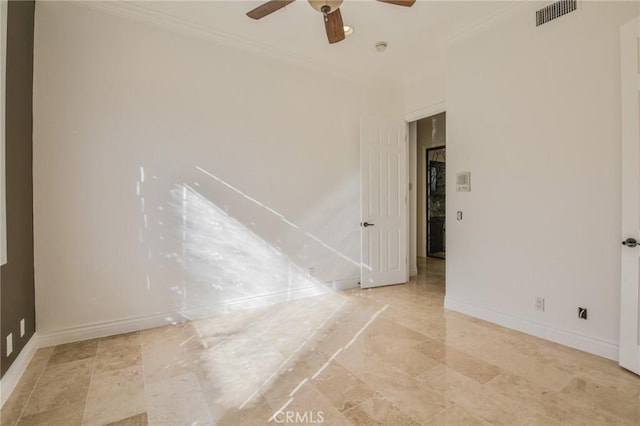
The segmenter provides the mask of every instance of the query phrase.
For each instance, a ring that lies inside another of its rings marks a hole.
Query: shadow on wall
[[[359,241],[347,231],[356,228],[349,223],[335,241],[326,241],[278,212],[231,185],[204,168],[195,166],[183,184],[170,183],[141,165],[136,190],[140,205],[140,224],[138,228],[141,258],[147,264],[145,276],[147,291],[164,294],[164,298],[169,300],[174,312],[178,312],[186,319],[205,318],[218,314],[329,293],[336,289],[335,277],[357,276],[360,266],[359,260],[337,248],[344,246],[347,241]],[[324,225],[335,231],[335,224],[318,222],[316,217],[313,230]],[[326,215],[327,221],[339,220],[340,215]],[[343,206],[354,203],[343,203],[338,196],[334,201]],[[177,322],[182,319],[168,317],[167,322]],[[358,247],[350,247],[349,253],[357,252]],[[305,223],[314,222],[314,218],[304,218]]]

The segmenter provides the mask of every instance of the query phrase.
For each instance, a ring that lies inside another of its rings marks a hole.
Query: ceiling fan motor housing
[[[329,14],[333,12],[339,8],[343,2],[343,0],[308,0],[309,4],[316,10],[321,13],[325,15]]]
[[[308,0],[309,4],[317,11],[323,15],[325,29],[329,43],[332,44],[339,42],[345,39],[345,28],[340,8],[344,0]],[[296,0],[270,0],[247,12],[247,16],[256,20],[261,19],[277,11],[294,2]],[[410,7],[417,1],[415,0],[376,0],[380,2],[396,5]]]

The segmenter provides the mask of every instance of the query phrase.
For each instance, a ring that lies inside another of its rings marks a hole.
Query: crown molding
[[[365,87],[371,86],[377,83],[375,77],[366,73],[362,73],[339,67],[320,61],[260,42],[196,23],[129,2],[120,0],[114,1],[100,1],[72,0],[72,4],[115,15],[132,20],[152,25],[169,31],[216,44],[236,48],[265,57],[278,60],[307,69],[320,74],[342,80]]]
[[[241,50],[267,58],[273,59],[306,69],[323,76],[327,76],[366,88],[372,88],[387,85],[387,81],[365,71],[358,71],[316,60],[307,56],[294,53],[278,47],[207,26],[199,24],[162,12],[153,9],[143,3],[135,3],[122,0],[71,0],[69,3],[118,16],[212,43]],[[468,25],[452,36],[437,43],[437,47],[447,50],[459,43],[472,37],[498,23],[502,22],[527,8],[534,8],[536,1],[516,0],[498,11]],[[402,86],[410,86],[423,80],[425,76],[398,83]],[[446,70],[438,70],[440,74]]]

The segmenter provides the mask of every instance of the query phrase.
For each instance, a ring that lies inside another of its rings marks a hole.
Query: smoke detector
[[[380,41],[376,43],[375,46],[376,51],[380,52],[384,52],[388,46],[388,43],[384,41]]]

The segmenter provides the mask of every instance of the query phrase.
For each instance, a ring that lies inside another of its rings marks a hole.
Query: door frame
[[[640,16],[620,26],[621,64],[621,153],[622,157],[621,180],[621,240],[631,237],[639,239],[638,215],[640,211],[640,198],[637,194],[640,165],[638,155],[640,148],[640,119],[638,115],[638,96],[640,92],[640,82],[638,78],[640,74],[640,28]],[[640,375],[640,293],[638,273],[638,248],[631,248],[620,246],[621,253],[620,308],[619,365]]]
[[[409,178],[409,200],[408,205],[409,213],[409,217],[416,217],[416,221],[408,220],[407,235],[407,240],[410,245],[406,251],[411,257],[409,261],[411,265],[416,265],[415,275],[417,272],[417,265],[419,237],[417,226],[418,221],[424,220],[417,216],[417,183],[418,179],[417,172],[418,153],[417,134],[417,121],[426,118],[442,113],[447,112],[446,101],[440,101],[410,112],[405,114],[405,120],[407,124],[407,133],[409,137],[408,155],[407,160],[409,165],[417,165],[411,167]],[[416,132],[410,131],[412,126],[415,126]],[[445,119],[448,127],[448,118]],[[412,234],[415,238],[411,238]]]

